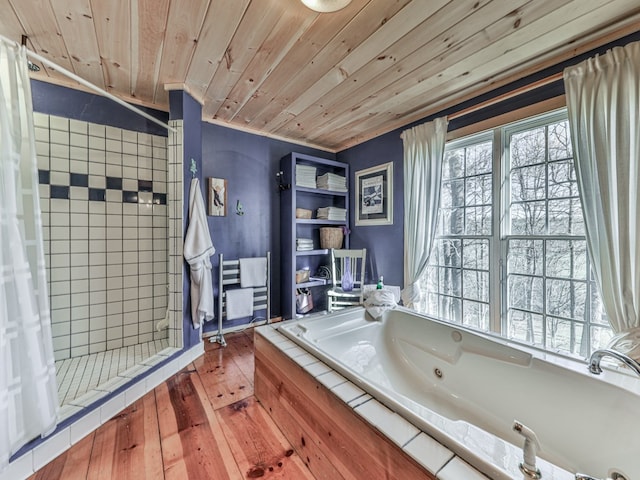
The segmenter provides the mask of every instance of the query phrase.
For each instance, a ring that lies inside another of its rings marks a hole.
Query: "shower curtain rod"
[[[103,96],[112,100],[124,107],[153,122],[167,129],[172,132],[177,132],[177,130],[169,125],[141,110],[135,107],[106,91],[62,67],[32,51],[24,47],[28,56],[44,64]],[[0,35],[0,40],[15,46],[22,47],[18,43],[4,36]]]

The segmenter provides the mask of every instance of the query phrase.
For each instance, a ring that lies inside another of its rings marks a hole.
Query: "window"
[[[612,336],[591,272],[584,231],[584,224],[573,162],[573,154],[566,114],[556,113],[506,126],[489,133],[453,142],[447,145],[443,162],[442,190],[438,229],[428,268],[421,282],[426,292],[420,309],[441,319],[500,335],[541,348],[565,354],[587,357],[592,350],[603,347]]]
[[[491,138],[486,136],[481,139],[474,138],[471,142],[462,143],[446,151],[443,162],[441,204],[438,225],[438,235],[434,245],[426,280],[427,284],[426,310],[443,319],[484,330],[489,329],[489,283],[490,243],[492,228],[493,189],[492,184],[493,156]]]

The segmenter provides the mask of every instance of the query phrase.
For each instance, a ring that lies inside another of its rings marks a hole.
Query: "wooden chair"
[[[348,307],[362,304],[363,300],[363,290],[365,278],[366,254],[366,249],[331,249],[331,287],[327,292],[327,304],[329,312]],[[345,270],[345,266],[348,261],[353,281],[353,290],[349,291],[345,291],[342,287],[342,277]]]

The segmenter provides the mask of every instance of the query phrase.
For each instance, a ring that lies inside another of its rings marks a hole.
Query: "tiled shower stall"
[[[109,378],[143,358],[168,346],[167,312],[168,302],[168,266],[167,137],[38,113],[34,116],[47,270],[48,274],[54,348],[62,403],[96,386],[80,384],[78,377],[93,378],[95,383]]]

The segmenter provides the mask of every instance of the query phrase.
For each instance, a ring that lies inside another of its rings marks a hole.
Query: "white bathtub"
[[[328,364],[491,478],[499,479],[522,478],[517,466],[522,460],[523,439],[511,429],[515,418],[533,430],[541,443],[538,465],[545,479],[566,479],[578,472],[602,479],[614,471],[623,473],[627,480],[640,480],[640,378],[610,370],[598,377],[588,373],[586,365],[553,355],[511,345],[504,341],[436,321],[401,307],[386,313],[380,321],[371,321],[362,308],[351,309],[328,315],[321,315],[283,324],[278,330]]]

